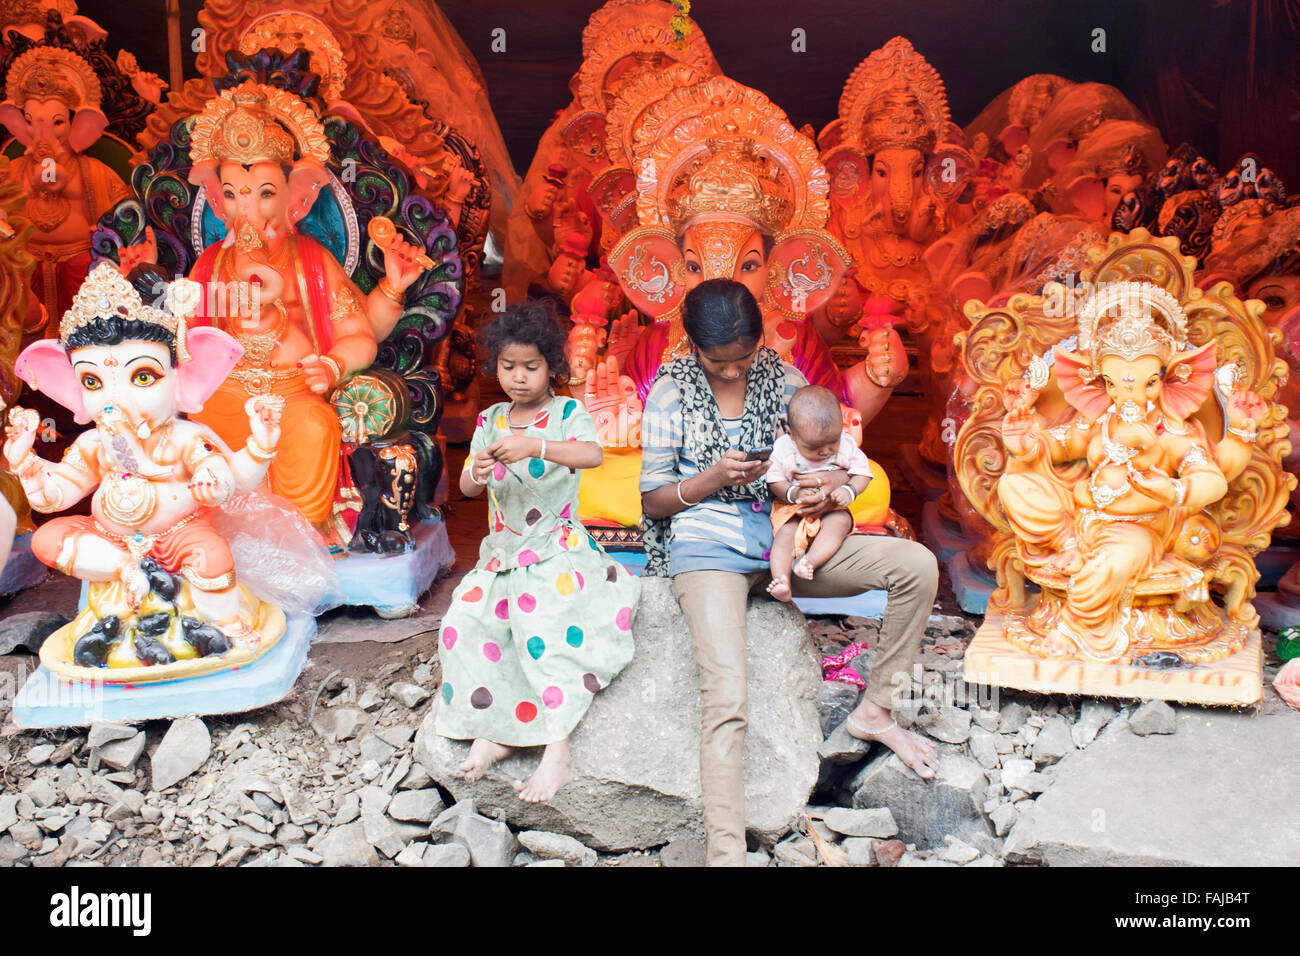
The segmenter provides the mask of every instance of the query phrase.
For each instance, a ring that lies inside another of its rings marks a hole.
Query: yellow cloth
[[[641,453],[639,449],[620,451],[606,449],[603,462],[599,467],[582,471],[579,489],[579,516],[583,521],[600,520],[611,521],[623,526],[636,526],[641,518],[639,483],[641,467]],[[890,498],[890,483],[884,471],[875,461],[869,461],[873,479],[850,506],[856,524],[883,525],[888,514]]]

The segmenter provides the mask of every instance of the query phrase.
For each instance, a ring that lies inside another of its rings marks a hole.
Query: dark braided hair
[[[504,347],[515,344],[535,346],[546,362],[553,382],[560,385],[568,381],[569,369],[564,350],[567,335],[551,303],[544,300],[528,299],[521,303],[508,307],[480,331],[480,344],[485,354],[484,370],[487,375],[495,375],[500,354]]]
[[[176,338],[174,332],[158,324],[124,317],[110,313],[95,319],[79,328],[69,336],[63,346],[68,353],[80,348],[91,346],[114,346],[130,340],[153,342],[167,346],[173,367],[176,363]],[[132,270],[129,279],[146,304],[165,312],[163,300],[167,282],[165,275],[157,265],[143,264]]]

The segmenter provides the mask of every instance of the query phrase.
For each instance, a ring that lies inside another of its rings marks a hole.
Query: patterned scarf
[[[683,448],[701,471],[716,464],[731,445],[715,398],[697,358],[690,355],[662,364],[655,379],[670,375],[679,389],[683,422]],[[749,370],[741,428],[740,448],[754,449],[771,445],[778,416],[782,413],[785,368],[777,352],[761,345]],[[643,515],[641,521],[642,538],[647,558],[644,576],[668,576],[667,540],[672,518],[650,518]],[[766,500],[770,497],[765,479],[761,477],[746,486],[725,486],[711,497],[724,502]]]

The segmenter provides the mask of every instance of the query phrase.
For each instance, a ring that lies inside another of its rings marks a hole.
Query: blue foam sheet
[[[238,668],[192,678],[133,685],[113,685],[62,681],[42,665],[30,676],[14,700],[13,715],[18,727],[43,728],[87,725],[97,719],[130,722],[193,715],[237,713],[276,703],[288,695],[306,662],[309,646],[317,632],[315,619],[305,615],[290,615],[285,634],[270,651],[251,663]]]

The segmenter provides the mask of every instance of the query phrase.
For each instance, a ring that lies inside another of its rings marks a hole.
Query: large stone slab
[[[594,702],[571,739],[574,779],[549,805],[520,802],[511,781],[528,777],[538,764],[539,748],[516,754],[492,768],[482,780],[470,785],[452,773],[467,754],[468,742],[451,741],[436,734],[437,706],[425,720],[415,740],[414,758],[458,800],[472,798],[481,812],[501,817],[517,828],[563,833],[604,852],[649,847],[702,836],[699,772],[700,694],[690,635],[667,579],[646,578],[634,626],[636,653],[630,666]],[[805,806],[818,774],[820,666],[800,615],[788,605],[757,597],[748,606],[749,724],[745,750],[747,826],[769,843],[780,836]]]
[[[1114,721],[1087,749],[1070,754],[1058,765],[1053,782],[1011,830],[1006,843],[1007,860],[1061,866],[1139,865],[1294,866],[1300,864],[1300,831],[1295,812],[1300,803],[1300,715],[1291,712],[1262,716],[1188,708],[1180,711],[1176,734],[1141,737],[1132,733],[1125,721]]]
[[[939,768],[933,781],[924,780],[908,768],[893,752],[881,748],[881,753],[866,764],[849,782],[853,808],[888,808],[897,822],[899,839],[923,849],[945,846],[944,836],[953,835],[971,839],[992,834],[980,811],[987,788],[987,778],[982,768],[973,760],[960,754],[956,749],[940,746]]]

